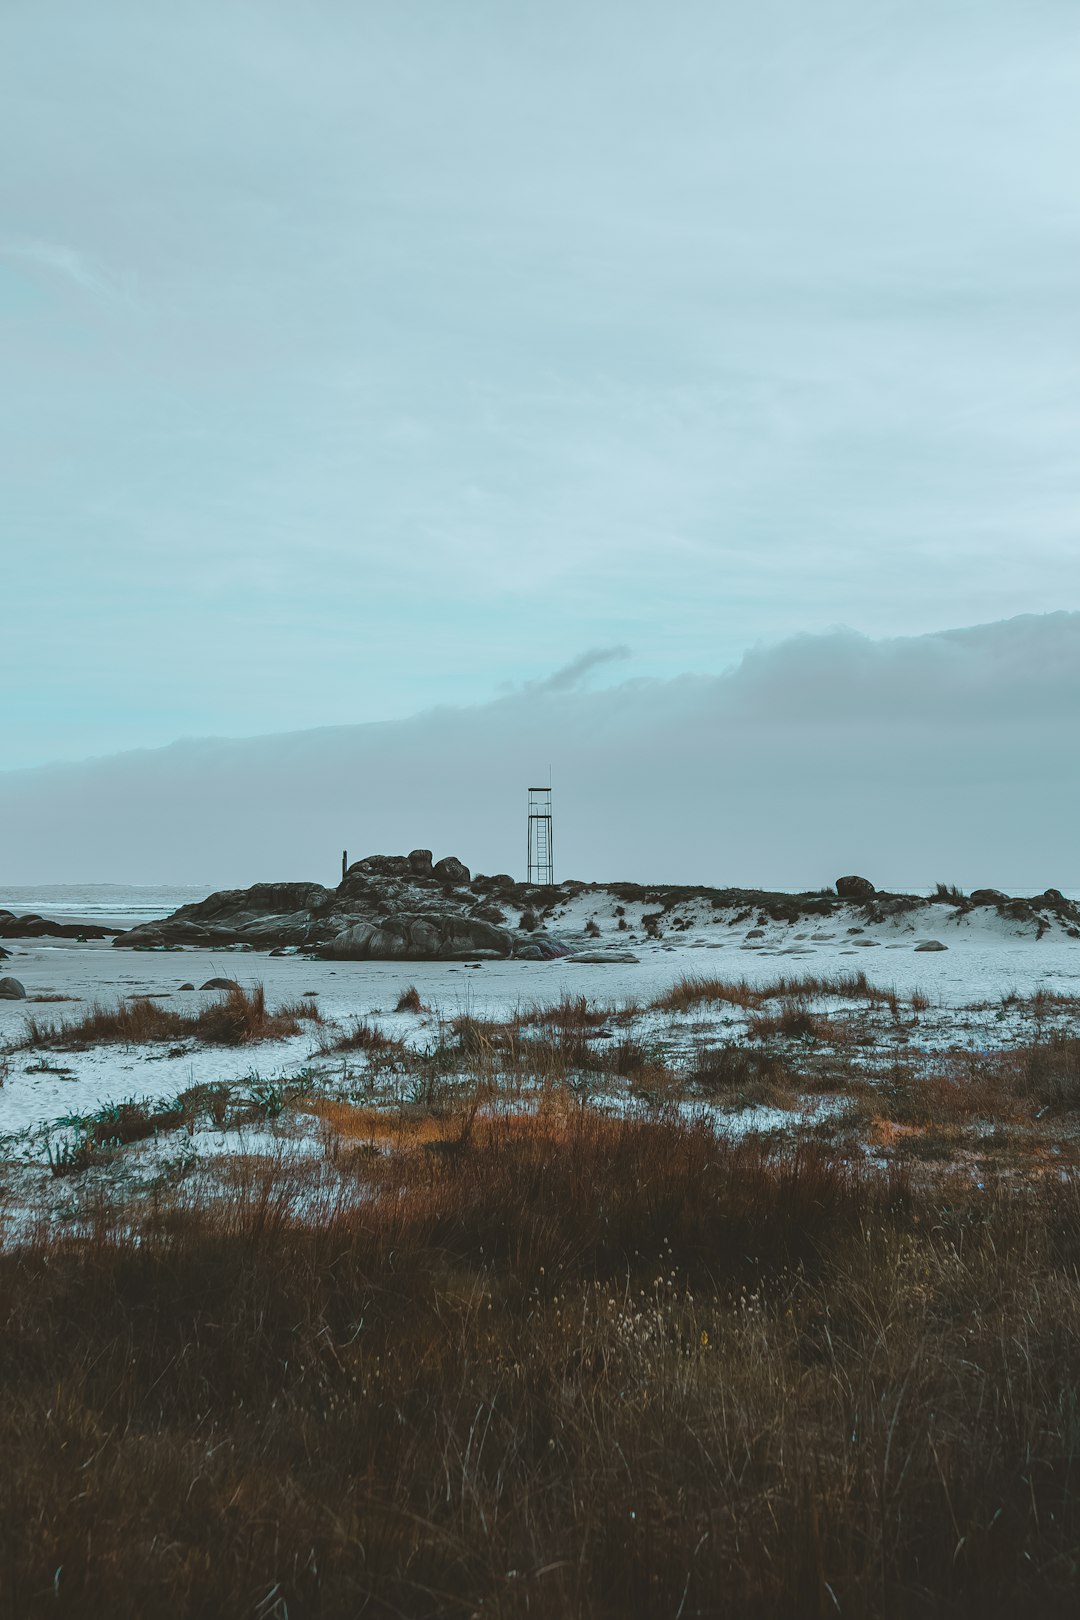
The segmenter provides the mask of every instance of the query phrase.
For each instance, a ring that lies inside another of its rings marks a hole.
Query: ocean
[[[135,886],[107,884],[56,884],[0,886],[0,908],[19,914],[34,913],[53,919],[71,919],[130,927],[137,923],[165,917],[181,906],[205,898],[215,886]]]

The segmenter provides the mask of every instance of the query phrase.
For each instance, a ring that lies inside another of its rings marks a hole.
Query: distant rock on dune
[[[855,900],[864,900],[874,896],[876,892],[875,885],[864,877],[856,875],[849,875],[837,879],[835,885],[837,896],[842,899]]]

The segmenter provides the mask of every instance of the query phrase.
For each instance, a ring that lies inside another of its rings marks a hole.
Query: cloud
[[[83,291],[109,303],[119,302],[128,296],[129,290],[125,283],[87,253],[61,243],[29,240],[10,240],[0,243],[0,258],[23,262],[45,270]]]
[[[265,878],[332,877],[342,846],[355,855],[423,846],[456,853],[480,870],[518,870],[528,782],[552,763],[561,876],[817,887],[847,870],[863,871],[879,884],[902,887],[944,881],[1021,888],[1080,887],[1075,830],[1080,764],[1073,742],[1080,703],[1080,613],[1058,613],[909,638],[872,639],[843,630],[755,649],[724,675],[631,680],[592,691],[540,684],[480,705],[424,711],[408,719],[243,739],[191,740],[162,749],[0,775],[0,877],[5,881],[167,881],[233,885]]]
[[[588,675],[601,666],[632,657],[632,650],[624,644],[588,650],[577,656],[545,678],[529,684],[529,688],[537,692],[562,693],[574,691],[580,688]]]

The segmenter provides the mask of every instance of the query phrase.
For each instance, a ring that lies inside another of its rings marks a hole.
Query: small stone
[[[938,952],[947,950],[949,947],[945,944],[937,940],[929,940],[921,942],[915,946],[915,952]]]
[[[641,959],[633,954],[628,952],[601,950],[586,950],[574,953],[564,959],[569,963],[592,964],[611,964],[636,963]]]

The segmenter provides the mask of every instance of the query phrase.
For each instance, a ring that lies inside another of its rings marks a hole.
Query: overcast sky
[[[474,703],[548,675],[596,646],[630,650],[594,681],[722,672],[750,647],[841,624],[886,638],[1076,605],[1080,499],[1080,10],[1073,0],[522,0],[184,0],[1,0],[0,17],[0,412],[3,764],[29,765],[202,735],[239,735],[406,716],[440,702]]]

